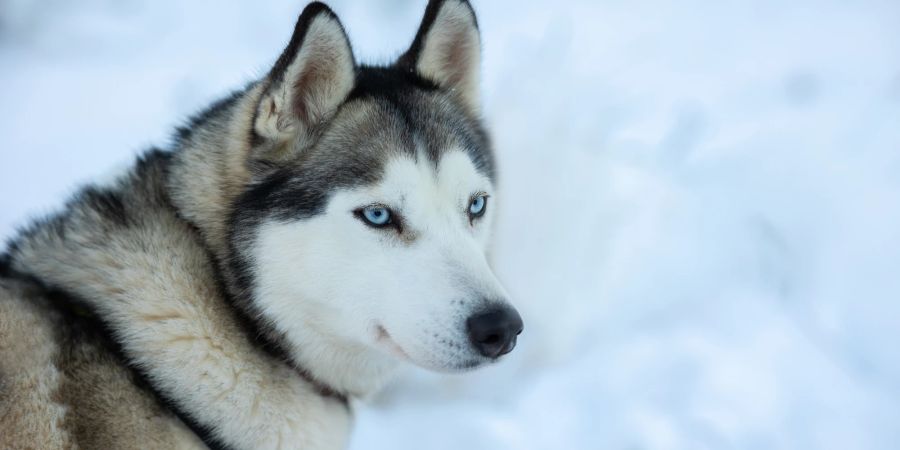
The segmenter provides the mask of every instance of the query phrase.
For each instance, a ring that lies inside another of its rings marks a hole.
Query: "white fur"
[[[398,361],[405,360],[430,369],[449,371],[458,370],[488,361],[469,344],[464,321],[489,302],[500,303],[506,300],[506,293],[488,266],[485,255],[494,198],[490,199],[485,215],[471,224],[466,211],[472,195],[481,192],[493,195],[490,181],[478,172],[465,152],[453,151],[443,157],[436,172],[431,162],[423,155],[418,163],[404,156],[388,162],[383,180],[373,186],[339,191],[332,196],[325,213],[307,220],[286,222],[270,221],[259,229],[256,255],[257,302],[294,344],[295,358],[318,378],[327,381],[333,386],[361,396],[374,391],[389,377]],[[414,236],[406,240],[393,229],[371,229],[352,214],[355,209],[374,203],[386,204],[403,218],[404,228]]]

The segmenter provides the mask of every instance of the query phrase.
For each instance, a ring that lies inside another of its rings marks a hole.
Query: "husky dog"
[[[438,371],[463,371],[491,362],[512,350],[524,324],[486,261],[495,196],[495,162],[479,113],[480,40],[473,10],[465,0],[431,0],[410,49],[388,67],[358,65],[339,19],[324,4],[312,3],[301,14],[288,45],[267,75],[208,108],[176,133],[173,149],[148,151],[114,184],[86,186],[59,214],[33,224],[12,240],[0,261],[0,448],[340,448],[346,445],[351,419],[349,400],[377,391],[404,361]]]

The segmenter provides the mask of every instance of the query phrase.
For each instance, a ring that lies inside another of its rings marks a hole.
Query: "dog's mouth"
[[[391,336],[385,327],[380,324],[376,326],[376,341],[386,348],[391,353],[400,358],[409,361],[413,361],[410,357]]]
[[[379,324],[375,326],[376,340],[377,343],[391,354],[401,359],[414,364],[417,364],[410,356],[393,338],[386,328]],[[492,360],[485,360],[469,359],[464,361],[445,365],[437,367],[429,366],[432,370],[442,371],[452,373],[469,371],[482,366],[487,363],[496,361],[496,359]]]

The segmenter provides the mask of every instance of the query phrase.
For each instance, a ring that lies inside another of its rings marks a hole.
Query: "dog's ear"
[[[278,144],[299,139],[302,147],[303,140],[313,135],[317,126],[329,120],[351,92],[355,83],[355,62],[348,38],[336,15],[324,4],[315,2],[308,5],[300,15],[289,43],[265,79],[266,87],[258,105],[254,126],[255,133],[268,142]]]
[[[411,46],[397,61],[398,65],[436,83],[442,88],[455,93],[463,104],[476,114],[480,111],[479,90],[479,78],[481,53],[479,32],[474,11],[467,0],[429,0],[423,20]]]

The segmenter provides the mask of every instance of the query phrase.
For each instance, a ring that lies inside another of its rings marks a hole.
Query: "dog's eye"
[[[383,227],[391,222],[391,211],[383,206],[368,206],[362,209],[362,217],[370,224],[377,227]]]
[[[354,213],[357,217],[367,225],[374,228],[383,228],[391,225],[395,225],[395,220],[393,212],[388,207],[381,205],[371,205],[356,210]]]
[[[484,214],[486,207],[487,200],[488,196],[485,194],[478,194],[471,199],[468,209],[469,214],[470,218],[475,218],[480,217]]]

